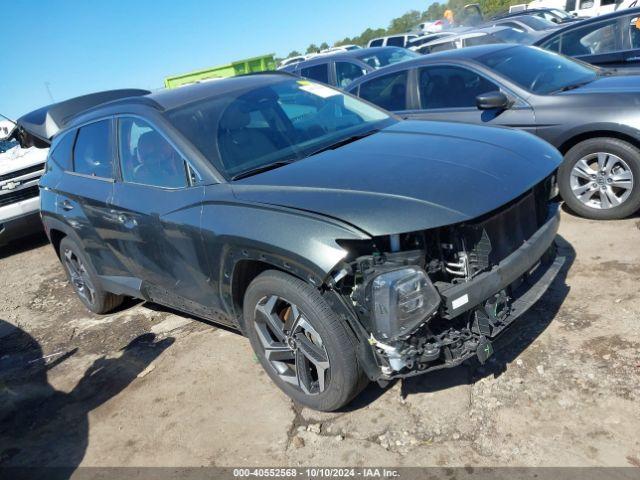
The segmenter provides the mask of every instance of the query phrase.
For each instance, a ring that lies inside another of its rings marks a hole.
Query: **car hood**
[[[42,164],[46,161],[48,153],[48,149],[28,148],[23,148],[17,145],[12,148],[4,152],[0,153],[0,176],[6,175],[19,170],[33,166],[33,165]]]
[[[631,69],[617,69],[613,75],[600,77],[593,81],[578,88],[563,93],[566,95],[601,94],[640,93],[640,77],[637,70]]]
[[[344,221],[374,236],[420,230],[464,221],[480,216],[501,206],[525,192],[554,171],[561,161],[561,156],[551,145],[529,134],[504,128],[437,122],[403,121],[386,128],[377,133],[336,149],[327,151],[280,168],[243,179],[232,184],[235,196],[245,201],[282,206],[316,213]]]

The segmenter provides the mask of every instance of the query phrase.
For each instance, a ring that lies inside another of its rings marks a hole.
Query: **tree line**
[[[392,19],[387,28],[368,28],[359,35],[342,39],[333,43],[333,46],[337,46],[353,44],[365,47],[370,40],[379,37],[409,32],[420,23],[427,21],[435,21],[443,18],[444,11],[448,9],[453,10],[455,19],[463,16],[464,6],[473,2],[469,0],[449,0],[445,3],[434,2],[424,11],[412,10],[399,17]],[[508,10],[509,6],[517,4],[524,3],[525,0],[479,0],[480,9],[486,18]],[[294,50],[289,53],[286,58],[320,52],[318,51],[331,47],[327,42],[323,42],[319,45],[311,43],[304,52]]]

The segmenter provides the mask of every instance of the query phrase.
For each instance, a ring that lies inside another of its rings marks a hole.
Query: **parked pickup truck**
[[[17,141],[9,139],[15,125],[8,121],[0,121],[0,246],[4,245],[10,241],[42,230],[42,226],[39,215],[39,197],[38,182],[44,171],[48,149],[34,148],[22,148]]]

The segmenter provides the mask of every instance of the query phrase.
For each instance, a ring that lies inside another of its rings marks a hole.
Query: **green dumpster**
[[[260,56],[237,61],[227,64],[168,77],[164,81],[165,88],[174,88],[189,84],[200,82],[206,80],[230,77],[249,73],[275,70],[276,64],[273,53],[268,55]]]

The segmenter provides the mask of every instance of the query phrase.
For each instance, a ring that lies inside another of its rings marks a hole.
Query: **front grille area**
[[[0,207],[15,203],[39,196],[39,189],[38,185],[34,185],[29,187],[3,194],[0,195]]]
[[[19,170],[11,172],[6,174],[0,175],[0,182],[8,180],[32,173],[41,171],[45,169],[45,164],[39,164]]]
[[[461,229],[472,270],[478,271],[497,264],[522,246],[546,221],[547,215],[551,178],[548,178],[520,197],[499,210],[472,223],[463,225]]]

